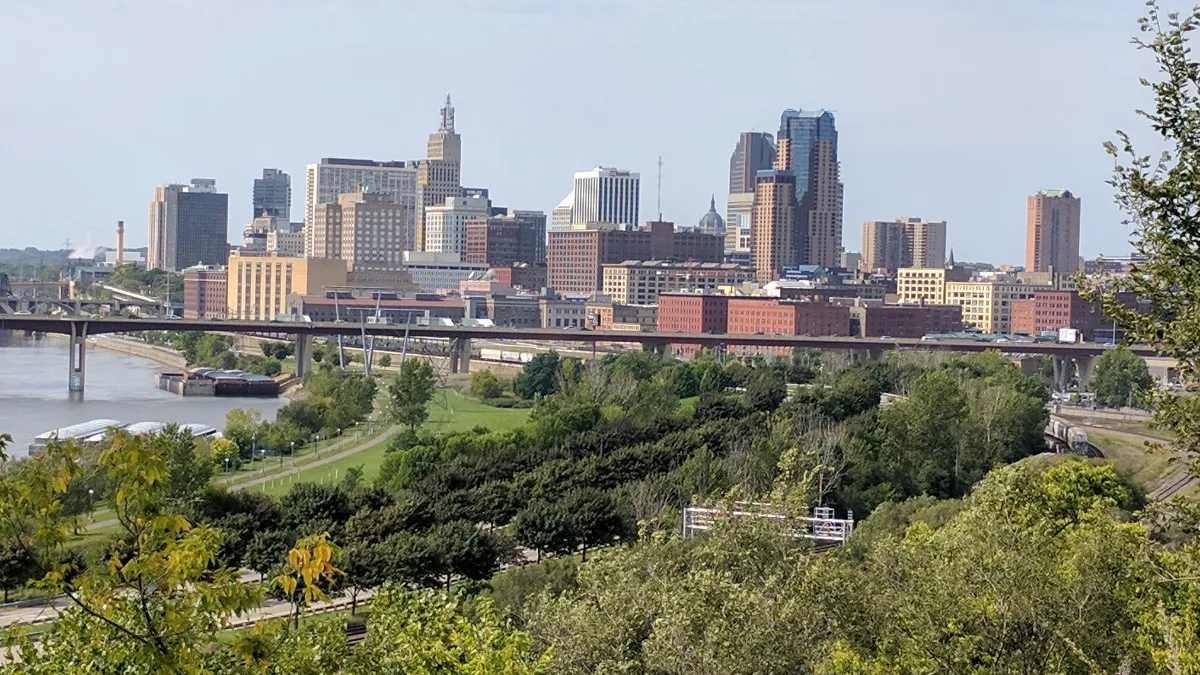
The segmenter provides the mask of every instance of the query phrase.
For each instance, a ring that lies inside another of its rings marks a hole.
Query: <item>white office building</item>
[[[484,275],[489,269],[487,264],[463,263],[459,255],[454,253],[441,253],[406,251],[403,254],[406,271],[410,273],[412,283],[417,285],[422,292],[436,292],[440,290],[459,290],[462,281]]]
[[[466,252],[466,222],[473,218],[486,218],[490,215],[491,203],[485,195],[473,195],[465,197],[448,197],[443,205],[426,207],[424,212],[425,218],[425,251],[431,253],[453,253],[463,257]]]
[[[603,167],[597,167],[591,170],[575,173],[572,212],[572,224],[610,223],[636,226],[639,222],[640,179],[639,173]]]
[[[339,195],[362,190],[402,206],[407,220],[405,230],[404,249],[409,250],[414,247],[417,209],[417,179],[418,171],[416,162],[394,161],[383,162],[368,160],[337,158],[323,158],[319,163],[307,165],[305,214],[306,250],[312,250],[312,235],[307,232],[312,229],[318,204],[337,204]]]

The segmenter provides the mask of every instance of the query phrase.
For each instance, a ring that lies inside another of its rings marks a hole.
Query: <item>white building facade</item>
[[[491,202],[480,194],[475,196],[446,198],[445,203],[439,206],[429,206],[425,208],[425,251],[431,253],[452,253],[462,257],[466,252],[466,222],[473,218],[487,218],[490,214]]]
[[[637,226],[639,222],[640,177],[638,173],[603,167],[597,167],[591,170],[575,173],[572,212],[572,224],[612,223]]]
[[[418,163],[401,161],[382,162],[370,160],[335,158],[323,158],[318,163],[307,165],[306,177],[305,228],[306,233],[305,244],[307,250],[313,250],[311,230],[313,226],[318,204],[337,204],[339,195],[364,190],[402,206],[406,215],[404,249],[412,250],[416,228]]]

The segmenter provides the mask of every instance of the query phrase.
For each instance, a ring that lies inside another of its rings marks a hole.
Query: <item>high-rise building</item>
[[[228,256],[227,230],[228,216],[228,195],[216,192],[215,181],[211,179],[193,179],[188,186],[172,184],[156,188],[149,209],[149,225],[147,263],[147,269],[162,269],[174,272],[199,264],[224,265]]]
[[[749,261],[751,257],[752,237],[751,225],[754,201],[754,192],[729,193],[726,209],[726,229],[725,252],[728,258]]]
[[[348,272],[391,271],[403,269],[407,222],[407,209],[383,195],[361,189],[340,195],[336,204],[319,204],[315,210],[313,226],[307,229],[305,246],[308,257],[344,260]]]
[[[879,270],[894,271],[902,267],[909,267],[905,260],[906,244],[905,228],[902,223],[893,221],[865,221],[862,227],[862,259],[863,269],[868,273],[873,273]]]
[[[481,195],[466,197],[447,197],[441,205],[430,205],[425,207],[424,251],[432,253],[454,253],[462,256],[466,254],[467,242],[467,221],[478,218],[487,218],[491,212],[491,201]]]
[[[550,227],[554,229],[563,229],[569,227],[573,222],[572,216],[574,204],[575,194],[573,190],[552,210],[551,217]]]
[[[742,132],[730,160],[729,194],[752,193],[755,188],[758,171],[771,169],[774,163],[776,148],[771,134],[763,132]]]
[[[252,196],[253,208],[252,219],[264,215],[289,220],[292,195],[291,189],[290,176],[280,169],[267,168],[262,170],[262,177],[254,179]]]
[[[546,217],[543,212],[509,209],[503,214],[470,219],[466,224],[466,250],[463,260],[468,263],[487,264],[494,267],[510,267],[517,263],[527,263],[531,265],[544,265],[546,260]]]
[[[797,206],[795,185],[797,176],[788,168],[792,164],[791,141],[787,137],[781,138],[777,147],[775,169],[759,172],[756,182],[751,220],[751,266],[755,269],[757,280],[764,284],[783,277],[784,269],[802,262],[802,251],[796,244],[807,241],[806,233],[797,229],[800,222]]]
[[[942,266],[946,259],[946,248],[947,226],[945,221],[924,221],[919,218],[905,218],[896,219],[904,226],[905,246],[905,255],[904,266],[932,268]]]
[[[227,270],[227,300],[228,318],[238,320],[271,320],[280,314],[287,313],[287,297],[293,293],[304,295],[324,294],[324,287],[343,287],[347,285],[346,264],[340,260],[281,255],[276,253],[234,251],[229,258]]]
[[[305,232],[305,249],[309,256],[321,257],[314,252],[313,240],[316,234],[313,227],[318,205],[337,204],[340,195],[365,190],[385,200],[399,204],[406,214],[405,235],[405,249],[411,248],[415,231],[417,169],[414,162],[394,161],[382,162],[370,160],[335,158],[323,158],[318,164],[308,164],[304,228]]]
[[[638,305],[654,305],[661,293],[684,291],[716,291],[721,286],[735,286],[753,280],[753,270],[746,266],[721,263],[642,261],[631,260],[616,264],[603,265],[603,293],[616,303]]]
[[[425,214],[427,208],[445,205],[447,199],[462,197],[463,193],[461,182],[461,137],[455,130],[455,112],[448,92],[445,105],[441,110],[441,119],[438,130],[431,134],[428,139],[426,158],[419,162],[417,181],[415,250],[428,250]]]
[[[1013,307],[1018,301],[1034,297],[1037,292],[1053,290],[1053,286],[1037,285],[1024,283],[1014,280],[995,279],[945,283],[945,304],[960,305],[962,309],[962,320],[985,333],[1007,334],[1012,332],[1011,322]]]
[[[717,211],[715,205],[715,195],[712,195],[710,202],[710,210],[700,218],[697,227],[697,231],[706,234],[710,234],[720,236],[723,240],[726,235],[726,222]]]
[[[1059,274],[1070,275],[1079,269],[1080,207],[1082,201],[1068,190],[1043,190],[1027,198],[1026,271],[1041,272],[1053,271]]]
[[[796,232],[805,232],[804,257],[797,263],[836,267],[842,246],[843,185],[840,181],[840,169],[838,161],[838,134],[833,112],[824,110],[807,111],[790,109],[783,112],[778,140],[788,139],[791,143],[791,161],[786,168],[794,172],[796,197],[799,207],[799,221]]]
[[[597,167],[590,171],[575,172],[572,211],[572,224],[587,225],[601,223],[636,226],[639,222],[640,178],[639,173],[603,167]]]
[[[629,260],[662,260],[708,262],[721,262],[723,255],[723,243],[722,238],[693,231],[676,231],[672,222],[649,222],[642,229],[624,228],[615,224],[574,225],[564,230],[548,231],[547,260],[548,285],[560,293],[589,294],[601,290],[603,281],[602,265],[619,263]]]

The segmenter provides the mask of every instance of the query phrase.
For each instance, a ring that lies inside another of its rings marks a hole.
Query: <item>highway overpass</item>
[[[395,339],[412,338],[442,338],[451,340],[452,367],[453,371],[465,370],[469,363],[471,340],[511,340],[590,343],[601,342],[640,344],[646,349],[666,354],[668,345],[695,345],[714,348],[735,346],[801,348],[862,351],[873,353],[904,349],[928,351],[979,352],[994,350],[1026,355],[1045,355],[1054,357],[1057,365],[1074,360],[1081,383],[1090,378],[1091,363],[1108,348],[1094,343],[1066,344],[1039,342],[1009,342],[1001,343],[967,340],[926,340],[911,338],[876,338],[747,334],[667,333],[603,330],[453,326],[316,322],[234,321],[204,319],[184,319],[105,317],[52,317],[33,315],[0,315],[0,329],[64,334],[71,337],[70,373],[71,391],[82,391],[86,341],[89,335],[167,330],[215,332],[242,334],[287,334],[297,336],[297,371],[307,370],[313,336],[377,336]],[[1130,349],[1139,356],[1156,357],[1158,352],[1146,346],[1134,346]]]

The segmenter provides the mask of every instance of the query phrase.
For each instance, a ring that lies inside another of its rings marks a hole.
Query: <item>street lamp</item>
[[[89,501],[89,515],[91,522],[94,522],[94,497],[95,491],[91,488],[88,489]]]
[[[230,459],[228,456],[224,457],[224,466],[225,474],[229,472]]]

